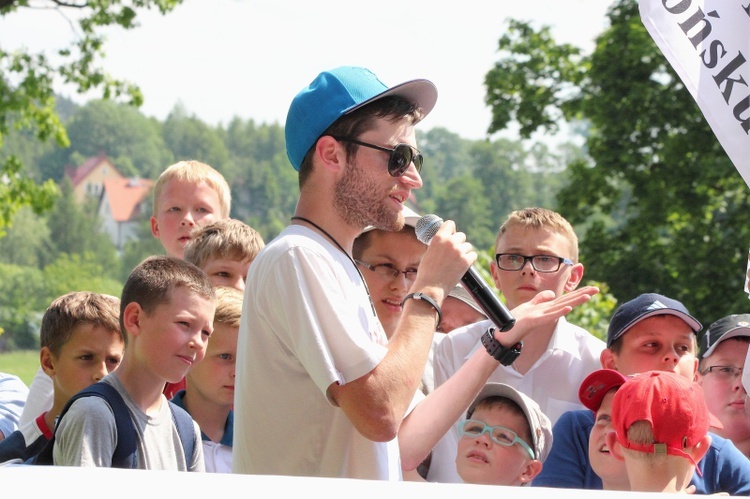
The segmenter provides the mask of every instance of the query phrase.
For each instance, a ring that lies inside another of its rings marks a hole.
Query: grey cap
[[[712,323],[700,338],[699,343],[700,358],[702,359],[711,355],[719,343],[729,338],[745,336],[750,337],[750,314],[734,314],[722,318]]]
[[[471,295],[463,286],[461,283],[458,283],[450,292],[448,296],[458,299],[486,317],[486,313],[484,311],[475,300]]]
[[[470,418],[479,402],[487,398],[496,396],[508,398],[517,404],[521,408],[525,415],[530,428],[533,442],[531,446],[534,451],[536,459],[543,462],[549,454],[553,442],[552,425],[549,419],[541,410],[539,406],[534,400],[510,386],[502,383],[493,383],[491,382],[486,384],[469,407],[467,411],[467,418]]]

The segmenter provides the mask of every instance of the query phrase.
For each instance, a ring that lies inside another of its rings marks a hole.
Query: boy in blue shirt
[[[606,369],[614,369],[626,375],[656,370],[676,373],[694,381],[698,368],[696,335],[702,327],[681,302],[656,293],[646,293],[621,305],[613,316],[608,329],[607,348],[601,353],[601,364]],[[602,489],[602,481],[591,468],[588,455],[589,434],[594,424],[594,413],[589,410],[565,412],[553,427],[554,445],[541,473],[533,481],[532,486],[593,489]],[[696,472],[691,482],[699,494],[726,492],[732,495],[750,495],[750,462],[731,442],[712,433],[712,442],[707,454],[697,463],[702,475]]]

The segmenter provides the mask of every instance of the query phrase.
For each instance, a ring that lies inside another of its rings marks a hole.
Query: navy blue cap
[[[660,315],[674,315],[683,320],[696,333],[701,330],[702,326],[700,322],[692,316],[684,305],[678,301],[656,293],[645,293],[621,305],[615,312],[609,324],[607,339],[607,347],[611,347],[613,343],[632,327],[639,322],[649,317]]]

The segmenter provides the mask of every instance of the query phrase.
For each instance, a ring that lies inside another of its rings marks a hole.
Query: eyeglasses
[[[701,374],[713,373],[719,379],[723,381],[727,381],[736,379],[743,371],[743,368],[739,367],[731,366],[720,366],[711,366],[705,369]]]
[[[410,269],[402,271],[389,264],[371,265],[360,260],[355,260],[355,262],[365,268],[374,272],[384,279],[389,280],[393,280],[399,277],[400,274],[404,274],[405,280],[412,282],[416,279],[417,271],[416,269]]]
[[[500,426],[488,426],[485,422],[470,419],[459,423],[458,428],[459,435],[474,438],[478,437],[484,433],[487,433],[492,441],[497,444],[502,446],[509,447],[517,443],[527,452],[532,459],[535,459],[535,454],[528,444],[524,441],[513,431],[507,428]]]
[[[406,171],[411,163],[413,162],[416,168],[417,172],[420,172],[423,164],[423,156],[416,148],[404,143],[397,144],[393,149],[383,147],[350,138],[333,136],[336,141],[344,141],[388,153],[390,154],[388,165],[388,171],[391,176],[396,177],[402,176]]]
[[[524,268],[527,262],[530,262],[534,270],[541,273],[549,273],[558,271],[562,264],[574,266],[574,262],[566,258],[549,255],[541,255],[527,256],[519,254],[507,253],[495,254],[496,263],[501,270],[512,271],[518,271]]]

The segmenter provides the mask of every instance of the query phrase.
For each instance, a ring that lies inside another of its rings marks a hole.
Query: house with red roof
[[[118,250],[122,250],[128,240],[139,238],[138,228],[142,221],[150,217],[151,213],[151,207],[150,196],[154,181],[146,179],[134,178],[113,178],[104,180],[99,204],[98,215],[102,225],[102,230],[109,235]]]
[[[110,179],[124,179],[124,177],[102,151],[98,156],[87,159],[83,164],[77,167],[66,167],[64,173],[72,182],[75,197],[78,202],[82,203],[91,198],[96,199],[100,199],[103,189],[105,180]]]

